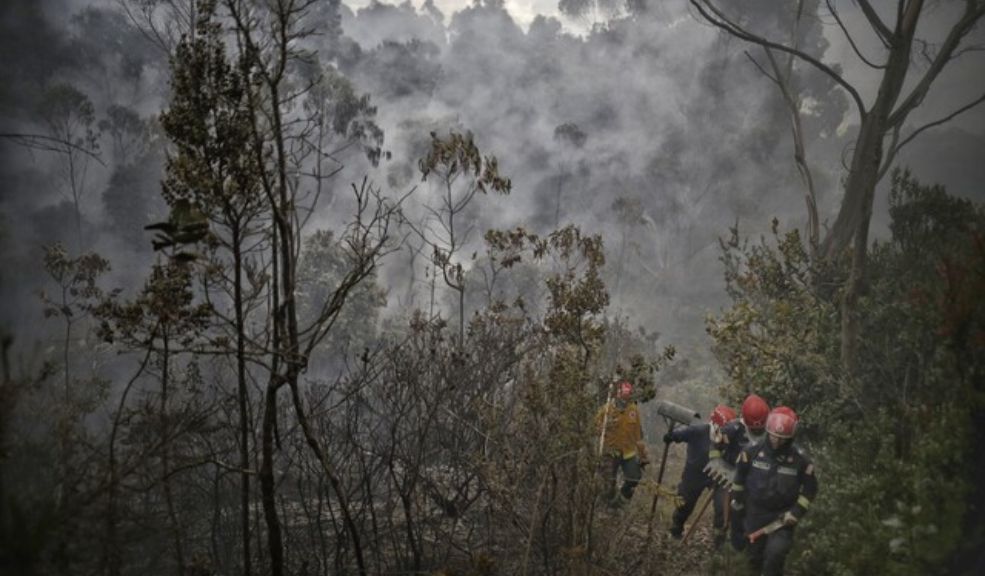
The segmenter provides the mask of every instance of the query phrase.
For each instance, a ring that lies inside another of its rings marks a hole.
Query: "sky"
[[[563,17],[558,8],[558,2],[554,0],[506,0],[505,7],[517,23],[526,30],[537,15],[541,15],[559,18]],[[468,0],[433,0],[434,4],[446,17],[469,6],[472,2]],[[346,4],[355,10],[365,7],[377,0],[347,0]],[[578,22],[567,22],[567,27],[572,30],[578,30],[582,25]],[[424,0],[420,0],[410,3],[419,9]]]

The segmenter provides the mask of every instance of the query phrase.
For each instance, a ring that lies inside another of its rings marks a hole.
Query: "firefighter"
[[[638,404],[633,399],[633,385],[627,381],[622,381],[616,386],[615,399],[600,409],[596,417],[596,423],[602,436],[602,467],[608,488],[607,493],[609,505],[614,508],[621,507],[631,499],[635,489],[642,477],[642,469],[647,463],[647,459]],[[617,476],[621,469],[624,482],[617,494],[616,490]]]
[[[706,469],[709,476],[714,480],[725,486],[730,482],[740,453],[748,445],[759,443],[765,436],[764,432],[770,408],[764,399],[755,394],[749,394],[743,402],[741,408],[741,418],[733,421],[722,427],[716,436],[709,454],[709,463]],[[743,531],[743,515],[741,511],[733,511],[730,520],[730,542],[734,549],[739,550],[745,549],[746,541]]]
[[[793,442],[798,422],[796,414],[790,409],[782,407],[771,411],[766,423],[767,441],[745,447],[739,455],[733,487],[733,509],[744,513],[746,536],[759,536],[748,545],[747,554],[753,573],[768,576],[782,576],[786,557],[792,545],[794,528],[807,511],[818,490],[813,464],[801,448]]]
[[[737,418],[735,411],[724,405],[717,405],[710,415],[708,423],[697,423],[684,427],[676,428],[668,432],[663,439],[666,444],[687,442],[687,452],[686,461],[678,491],[682,504],[675,510],[670,535],[679,540],[682,536],[686,520],[690,516],[701,493],[707,488],[714,490],[714,510],[715,545],[719,547],[724,540],[724,512],[723,499],[724,489],[717,486],[703,471],[708,462],[709,452],[714,438],[722,427]]]

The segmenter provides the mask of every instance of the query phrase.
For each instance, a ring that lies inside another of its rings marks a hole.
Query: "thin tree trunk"
[[[124,388],[115,414],[108,444],[109,455],[108,460],[109,475],[106,526],[106,539],[104,563],[109,576],[120,576],[122,562],[117,532],[117,512],[118,482],[115,446],[123,411],[126,405],[126,401],[134,383],[144,371],[154,349],[149,346],[137,371]]]
[[[278,388],[276,376],[272,375],[266,389],[264,415],[262,425],[262,459],[259,473],[261,490],[261,499],[268,536],[268,548],[270,555],[270,572],[272,576],[283,576],[284,554],[281,530],[276,508],[275,486],[273,470],[273,452],[274,436],[273,432],[277,413],[277,392]]]
[[[262,457],[260,471],[261,499],[267,530],[268,547],[270,555],[270,572],[272,576],[284,576],[284,556],[283,541],[276,506],[276,490],[273,471],[273,453],[274,435],[277,413],[277,400],[276,396],[282,382],[279,376],[280,365],[282,324],[280,314],[280,306],[278,272],[279,260],[277,252],[279,239],[276,226],[272,235],[271,247],[273,284],[271,295],[271,308],[273,316],[273,336],[272,345],[273,351],[270,376],[266,389],[262,425]]]
[[[232,227],[232,245],[234,261],[234,299],[236,330],[236,354],[238,385],[238,401],[239,407],[241,484],[240,488],[242,556],[243,576],[251,576],[251,550],[249,506],[250,502],[249,455],[249,441],[248,392],[246,378],[245,345],[245,326],[242,289],[242,261],[240,229],[238,220]]]
[[[559,228],[559,223],[561,207],[562,187],[565,174],[564,171],[559,171],[558,180],[555,196],[555,203],[554,226],[555,230]]]
[[[867,260],[867,241],[872,208],[873,195],[866,195],[866,201],[862,208],[863,216],[860,220],[855,235],[855,240],[850,273],[845,292],[842,301],[841,312],[842,316],[841,335],[841,356],[842,368],[844,376],[842,382],[848,386],[852,385],[851,380],[857,369],[859,326],[860,320],[858,316],[857,303],[864,286],[864,278]]]
[[[459,293],[459,346],[464,348],[465,342],[465,287],[463,282],[461,286],[456,288]]]
[[[178,576],[182,576],[185,572],[185,562],[182,541],[181,529],[174,502],[170,476],[170,436],[168,412],[169,382],[170,374],[169,370],[170,352],[169,332],[165,329],[162,340],[163,349],[162,354],[162,374],[161,413],[162,445],[162,480],[166,507],[171,526],[172,535],[174,540],[176,560],[178,564]]]
[[[320,463],[325,474],[338,499],[344,523],[352,541],[360,576],[367,575],[362,547],[361,537],[350,510],[348,497],[344,490],[341,482],[316,437],[304,410],[296,383],[290,383],[291,390],[296,414],[306,441]],[[297,378],[296,373],[292,377]]]

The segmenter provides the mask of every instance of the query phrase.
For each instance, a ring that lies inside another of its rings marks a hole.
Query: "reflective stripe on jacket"
[[[765,524],[788,511],[800,519],[806,513],[818,490],[818,485],[813,464],[801,448],[791,443],[774,450],[767,441],[760,444],[749,446],[740,453],[737,463],[734,493],[735,500],[746,503],[747,518],[755,518],[752,523]],[[747,524],[747,529],[753,528]]]

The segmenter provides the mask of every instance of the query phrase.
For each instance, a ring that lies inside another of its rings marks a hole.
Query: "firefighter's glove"
[[[673,442],[673,438],[671,432],[668,432],[663,435],[662,439],[665,444],[669,444]]]
[[[645,443],[640,440],[637,444],[637,450],[641,464],[641,467],[645,467],[650,461],[649,457],[649,453],[647,447]]]
[[[798,523],[798,519],[793,513],[788,511],[783,515],[782,520],[785,526],[794,526]]]

